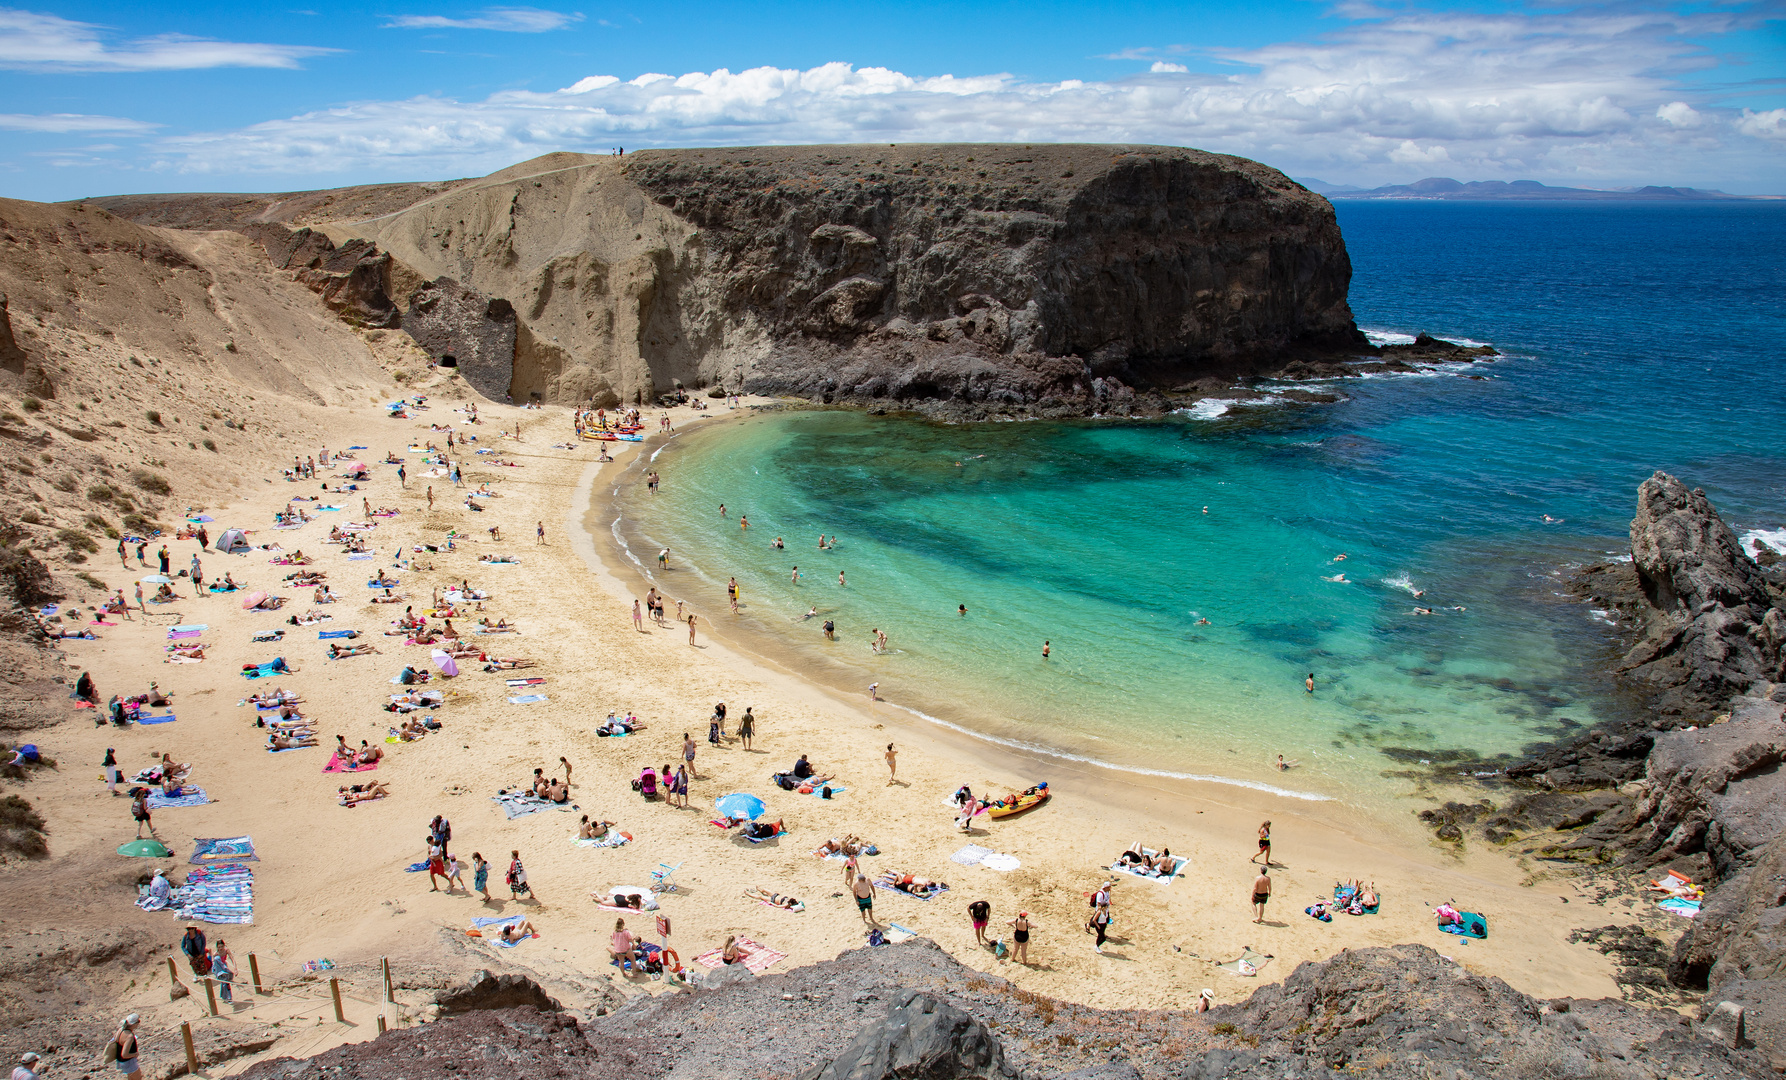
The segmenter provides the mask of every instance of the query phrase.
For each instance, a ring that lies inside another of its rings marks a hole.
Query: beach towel
[[[589,848],[609,848],[621,846],[631,841],[634,837],[611,828],[606,836],[596,839],[584,839],[574,834],[570,838],[573,843],[580,847]]]
[[[1449,923],[1437,927],[1443,932],[1463,937],[1486,938],[1487,934],[1486,917],[1482,914],[1464,911],[1457,912],[1461,922]]]
[[[359,635],[360,632],[356,630],[333,630],[318,632],[318,640],[337,639],[350,639]]]
[[[520,942],[504,942],[499,935],[500,929],[505,926],[518,926],[525,918],[521,915],[505,917],[484,917],[474,918],[473,925],[487,941],[500,948],[511,948]],[[489,933],[483,933],[483,931],[494,931]]]
[[[208,804],[210,800],[202,788],[184,787],[180,795],[171,797],[159,791],[152,791],[146,801],[148,807],[152,809],[176,807],[188,807]]]
[[[251,637],[251,641],[256,642],[274,642],[281,641],[285,631],[276,629],[274,630],[264,630],[255,632]]]
[[[992,850],[976,845],[969,844],[950,856],[950,860],[965,866],[976,866],[988,855],[995,854]]]
[[[321,770],[326,773],[374,771],[378,768],[377,762],[361,764],[355,764],[351,760],[345,761],[340,758],[338,751],[333,751],[328,764]]]
[[[512,704],[530,704],[544,702],[549,700],[548,696],[544,694],[524,694],[526,695],[510,696],[507,700]]]
[[[907,898],[928,902],[949,889],[948,885],[941,885],[928,895],[921,896],[877,879],[873,884],[875,888],[886,890]]]
[[[1700,901],[1677,897],[1670,897],[1659,902],[1658,906],[1665,911],[1688,918],[1695,918],[1701,909]]]
[[[747,938],[739,937],[735,943],[744,956],[743,965],[754,974],[759,974],[780,961],[787,958],[786,953],[770,949]],[[717,949],[696,957],[695,961],[711,969],[717,969],[725,966],[723,958],[723,949]]]
[[[532,677],[530,678],[514,678],[505,680],[507,687],[517,687],[538,685],[542,685],[545,681],[545,677]]]
[[[645,957],[655,961],[660,959],[661,947],[657,945],[642,941],[635,941],[635,949]],[[637,964],[630,964],[624,971],[630,972],[639,968]],[[611,966],[620,967],[618,958],[611,958],[610,962]]]
[[[170,714],[155,716],[139,714],[135,719],[139,724],[159,724],[173,722],[177,719],[176,714]]]
[[[742,838],[753,844],[758,844],[777,839],[782,836],[786,836],[789,831],[783,828],[772,836],[766,837],[753,837],[743,833],[739,833]]]
[[[176,633],[184,633],[189,632],[198,633],[208,629],[208,624],[181,624],[169,627],[169,636],[171,637]]]
[[[203,630],[170,630],[167,635],[167,640],[176,640],[196,638],[202,636]]]
[[[237,863],[202,867],[188,872],[185,884],[174,890],[167,906],[183,921],[199,921],[217,924],[253,924],[253,869]]]
[[[558,804],[523,791],[501,793],[492,797],[503,809],[508,819],[511,820],[546,810],[571,811],[576,808],[572,803]]]
[[[337,967],[332,960],[324,958],[310,961],[305,961],[303,965],[303,971],[308,974],[329,970],[333,970]]]
[[[1229,971],[1237,975],[1252,977],[1257,976],[1259,970],[1273,959],[1272,955],[1259,953],[1247,946],[1240,957],[1233,961],[1215,965],[1220,969]]]
[[[1022,863],[1014,856],[1001,853],[994,853],[982,858],[980,867],[1000,872],[1009,872],[1020,867]]]
[[[426,861],[416,863],[412,864],[405,868],[405,872],[410,873],[422,872],[427,870],[430,864]]]
[[[1352,910],[1354,896],[1357,891],[1354,887],[1336,884],[1334,890],[1334,902],[1331,909],[1353,915],[1377,914],[1380,908],[1381,898],[1379,893],[1378,903],[1367,907],[1360,905],[1358,910]]]
[[[194,852],[188,862],[195,863],[217,863],[259,861],[250,836],[240,836],[227,838],[194,838]]]
[[[847,791],[847,787],[825,784],[811,790],[810,794],[817,798],[828,800]],[[825,794],[828,790],[829,795]]]

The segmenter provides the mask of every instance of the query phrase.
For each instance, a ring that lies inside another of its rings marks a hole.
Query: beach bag
[[[198,955],[192,958],[192,966],[194,973],[202,977],[210,974],[212,969],[212,960],[209,952]]]
[[[879,946],[887,944],[887,940],[884,934],[878,929],[874,929],[869,932],[867,941],[870,946]]]
[[[797,789],[799,785],[797,781],[790,774],[776,774],[773,778],[777,785],[784,790],[792,791]]]
[[[103,1054],[103,1061],[108,1064],[114,1064],[120,1060],[120,1054],[121,1048],[118,1039],[114,1036],[108,1043]]]

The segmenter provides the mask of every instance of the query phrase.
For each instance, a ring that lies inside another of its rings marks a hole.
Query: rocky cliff
[[[1320,1080],[1366,1074],[1391,1080],[1550,1080],[1573,1077],[1630,1080],[1693,1076],[1724,1080],[1772,1075],[1754,1053],[1735,1047],[1731,1028],[1613,1001],[1536,1001],[1419,945],[1344,951],[1329,961],[1301,964],[1282,985],[1264,987],[1243,1002],[1199,1014],[1188,1011],[1098,1010],[1050,1000],[961,965],[924,939],[901,945],[847,952],[836,960],[757,979],[741,968],[714,974],[711,988],[635,998],[611,1014],[581,1017],[529,1008],[482,1012],[388,1034],[311,1058],[260,1062],[242,1074],[249,1080],[504,1080],[519,1076],[582,1080],[1193,1080]]]
[[[247,230],[302,219],[349,251],[366,242],[396,261],[384,277],[389,301],[405,311],[420,284],[445,278],[480,295],[431,324],[430,350],[444,357],[491,333],[476,309],[505,300],[516,313],[510,396],[573,403],[646,402],[677,387],[724,387],[825,401],[1051,414],[1129,411],[1143,394],[1203,379],[1279,369],[1302,357],[1371,351],[1354,327],[1346,300],[1351,268],[1330,203],[1257,162],[1192,150],[1143,146],[908,145],[645,151],[625,158],[555,154],[473,181],[264,196],[136,196],[96,201],[146,222]],[[316,220],[329,205],[380,211],[367,220]]]

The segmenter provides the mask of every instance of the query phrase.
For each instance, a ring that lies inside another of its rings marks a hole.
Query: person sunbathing
[[[787,895],[779,894],[760,888],[745,889],[744,895],[748,898],[756,900],[784,910],[797,911],[805,909],[803,903],[796,898]]]
[[[500,618],[493,624],[487,617],[478,620],[478,625],[486,630],[486,632],[505,632],[511,629],[507,623],[505,618]]]
[[[403,603],[407,598],[407,594],[392,594],[387,587],[383,595],[373,597],[370,602],[377,604],[388,604]]]
[[[302,700],[296,692],[277,688],[276,689],[252,695],[249,700],[257,706],[269,706],[298,703]]]
[[[450,640],[456,640],[460,637],[448,618],[443,618],[443,625],[440,631],[440,637]]]
[[[338,788],[338,801],[340,805],[351,806],[361,802],[384,798],[390,794],[387,786],[382,782],[374,782],[369,784],[344,786]]]
[[[313,736],[287,735],[275,732],[268,735],[268,748],[274,750],[280,750],[304,747],[313,747],[319,744]]]
[[[376,647],[369,643],[346,646],[335,644],[329,646],[328,655],[330,659],[335,659],[380,652]]]
[[[524,919],[518,924],[507,925],[501,928],[499,935],[501,941],[507,944],[513,944],[517,942],[534,936],[536,932],[531,922]]]
[[[1359,905],[1366,909],[1377,907],[1380,899],[1374,889],[1374,883],[1368,885],[1359,887],[1356,894]]]
[[[833,838],[820,845],[813,854],[820,856],[829,856],[835,854],[850,856],[858,855],[867,844],[859,837],[853,834],[848,834],[841,838]]]
[[[388,577],[381,570],[371,583],[375,587],[382,587],[387,589],[400,583],[398,579]]]
[[[743,831],[743,835],[750,839],[765,840],[781,835],[785,830],[782,819],[772,823],[754,822],[747,825]]]
[[[579,827],[579,839],[586,840],[603,839],[615,823],[607,821],[591,821],[587,815],[583,815]]]
[[[381,747],[369,745],[366,740],[362,740],[360,749],[355,756],[355,764],[360,765],[375,764],[379,762],[385,754]]]
[[[1151,862],[1150,858],[1142,851],[1141,846],[1137,844],[1124,851],[1118,861],[1121,866],[1144,867],[1149,866]]]
[[[908,874],[900,874],[889,872],[883,874],[878,880],[880,884],[886,885],[920,898],[927,898],[948,888],[947,883]]]
[[[1169,877],[1176,873],[1178,861],[1171,853],[1169,849],[1162,849],[1159,855],[1152,860],[1151,867],[1155,873],[1165,877]]]
[[[535,667],[538,661],[530,658],[506,658],[494,657],[487,660],[485,671],[515,670]]]
[[[155,596],[152,598],[152,602],[163,603],[172,601],[180,598],[173,590],[170,584],[165,583],[160,585]]]

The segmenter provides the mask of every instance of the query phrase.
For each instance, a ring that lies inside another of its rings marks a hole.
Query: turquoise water
[[[1202,406],[1165,421],[944,425],[842,412],[775,413],[680,437],[657,459],[664,494],[630,499],[619,532],[642,558],[670,546],[673,570],[657,580],[717,625],[812,677],[859,692],[874,680],[891,702],[987,737],[1135,769],[1214,778],[1366,803],[1408,789],[1397,755],[1502,754],[1625,709],[1599,674],[1612,645],[1608,620],[1560,593],[1569,567],[1621,549],[1637,482],[1662,467],[1706,488],[1739,530],[1778,530],[1786,520],[1785,339],[1786,207],[1563,207],[1516,204],[1340,203],[1356,273],[1352,300],[1361,325],[1386,339],[1420,330],[1495,343],[1507,358],[1402,377],[1336,381],[1346,400],[1327,406]],[[743,589],[740,615],[727,613],[722,587],[734,575]],[[885,656],[868,648],[874,628],[890,635]],[[1286,775],[1272,767],[1278,753],[1302,764]],[[825,642],[818,624],[835,620],[839,641]],[[818,550],[820,532],[840,537],[836,550]]]

